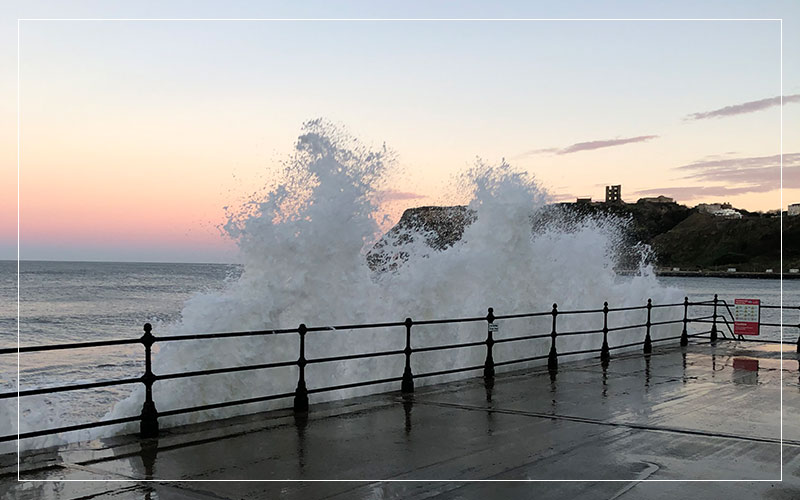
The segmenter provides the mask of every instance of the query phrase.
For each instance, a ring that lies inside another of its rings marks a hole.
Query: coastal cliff
[[[552,214],[567,212],[578,218],[598,214],[612,215],[627,221],[628,241],[631,245],[640,242],[650,245],[655,253],[657,266],[663,268],[679,268],[683,271],[727,271],[730,267],[742,272],[762,272],[772,268],[777,275],[780,269],[781,221],[780,217],[744,211],[741,219],[731,219],[707,214],[674,202],[666,203],[641,201],[637,203],[599,203],[585,204],[562,203],[550,205],[544,209],[539,221],[545,223]],[[393,270],[408,258],[400,247],[410,243],[416,234],[431,248],[440,250],[451,246],[461,238],[465,228],[475,220],[475,214],[464,206],[441,207],[430,206],[406,209],[399,221],[367,254],[368,264],[373,271]],[[800,217],[783,216],[783,272],[800,267]]]

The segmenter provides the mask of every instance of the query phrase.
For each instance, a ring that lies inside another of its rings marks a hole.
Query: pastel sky
[[[390,207],[396,215],[405,207],[439,203],[452,188],[453,179],[479,156],[493,163],[503,159],[534,174],[557,199],[572,200],[579,195],[602,199],[605,184],[622,184],[625,201],[664,193],[687,205],[720,200],[748,210],[769,210],[800,201],[800,110],[800,3],[770,2],[748,4],[675,2],[668,7],[642,6],[639,2],[534,4],[529,2],[376,4],[368,2],[286,4],[257,2],[141,2],[30,2],[3,6],[0,89],[2,185],[0,204],[0,260],[17,258],[17,94],[17,18],[233,17],[318,18],[485,18],[634,18],[783,18],[783,107],[778,106],[781,93],[781,24],[777,21],[472,21],[468,22],[168,21],[95,21],[25,20],[20,22],[19,84],[21,257],[27,260],[232,261],[235,246],[218,234],[225,208],[261,187],[292,148],[303,121],[320,116],[341,124],[368,144],[386,144],[398,153],[402,173],[390,188],[404,195]],[[781,108],[783,112],[784,187],[782,204],[779,171]]]

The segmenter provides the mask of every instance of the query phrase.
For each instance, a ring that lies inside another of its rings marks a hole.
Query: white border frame
[[[628,22],[644,21],[663,22],[720,22],[731,21],[750,22],[778,21],[780,30],[780,243],[780,305],[783,305],[783,105],[783,18],[17,18],[17,25],[17,400],[17,482],[48,483],[72,482],[168,483],[209,482],[344,482],[363,483],[386,482],[445,482],[468,483],[501,482],[505,483],[560,482],[622,482],[626,483],[659,482],[783,482],[783,307],[780,311],[781,366],[780,371],[780,479],[774,479],[581,479],[453,479],[431,480],[407,479],[177,479],[85,479],[21,479],[20,416],[20,225],[20,103],[21,89],[20,85],[21,23],[41,21],[184,22],[395,22],[605,22],[609,21]]]

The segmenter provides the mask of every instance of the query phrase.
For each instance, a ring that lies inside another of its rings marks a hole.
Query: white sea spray
[[[391,272],[373,273],[364,256],[381,235],[378,222],[383,218],[379,195],[396,159],[387,147],[370,148],[323,119],[305,123],[293,156],[286,161],[281,178],[241,207],[229,211],[224,230],[238,244],[244,268],[240,278],[218,292],[199,293],[185,303],[179,322],[155,325],[155,336],[257,330],[380,322],[482,316],[493,306],[496,315],[549,310],[556,302],[560,311],[602,308],[604,300],[612,307],[640,306],[650,297],[656,304],[682,301],[682,292],[659,285],[650,266],[646,247],[633,248],[641,262],[634,276],[621,278],[616,271],[621,252],[632,252],[625,244],[626,221],[611,217],[577,217],[552,212],[549,196],[530,175],[503,161],[495,165],[479,160],[461,179],[460,188],[469,198],[468,208],[476,217],[452,246],[436,250],[425,244],[426,233],[405,234],[402,243],[392,248],[405,254],[403,263]],[[294,360],[299,356],[297,334],[247,336],[218,340],[159,342],[152,359],[156,375]],[[293,391],[298,383],[296,366],[158,381],[154,386],[154,400],[160,412]],[[404,328],[333,330],[307,334],[307,358],[403,349]],[[402,375],[403,356],[308,365],[306,379],[309,389]],[[413,327],[413,347],[483,340],[487,324],[477,323]],[[412,364],[415,374],[483,364],[486,349],[481,347],[414,354]],[[291,405],[291,397],[270,402],[187,413],[159,419],[162,427]],[[551,331],[551,316],[531,319],[499,321],[498,339]],[[495,361],[548,354],[549,339],[496,345]],[[138,429],[136,424],[22,441],[26,448]],[[594,329],[602,325],[602,313],[557,317],[559,331]],[[144,389],[140,384],[104,418],[136,415],[141,411]],[[311,403],[400,387],[400,382],[311,395]],[[560,337],[558,347],[561,352],[599,347],[602,335]],[[612,346],[643,340],[643,328],[615,332],[608,340]],[[644,323],[644,310],[609,314],[609,320],[618,325]],[[21,430],[54,426],[52,416],[28,420]],[[682,310],[655,309],[652,321],[682,316]],[[679,333],[679,325],[653,328],[653,339]],[[476,374],[470,373],[415,380],[418,385]]]

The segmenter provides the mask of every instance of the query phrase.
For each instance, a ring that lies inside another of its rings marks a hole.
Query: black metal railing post
[[[684,297],[684,307],[683,328],[680,340],[680,345],[684,347],[688,345],[688,332],[687,328],[688,318],[688,311],[689,301],[688,297]]]
[[[652,352],[651,329],[651,317],[652,303],[652,299],[648,298],[647,305],[646,335],[644,342],[643,351],[645,354],[649,354]]]
[[[800,323],[799,321],[797,325],[798,331],[797,350],[798,353],[800,353]],[[781,319],[783,316],[783,310],[781,307]],[[800,306],[798,306],[798,310],[800,313]]]
[[[602,361],[608,361],[610,358],[610,351],[607,338],[608,332],[608,302],[604,302],[603,313],[604,314],[603,321],[603,342],[601,350],[601,357],[600,355]]]
[[[405,358],[405,366],[401,384],[401,393],[414,393],[414,387],[413,376],[411,368],[411,356],[412,352],[411,345],[411,330],[413,323],[412,318],[408,317],[405,320],[406,336],[406,340],[404,352]]]
[[[713,301],[713,307],[712,326],[710,334],[710,340],[712,343],[716,343],[718,339],[717,324],[717,315],[718,295],[715,293]]]
[[[551,372],[557,370],[558,366],[556,343],[557,332],[556,331],[556,320],[558,313],[557,309],[557,305],[555,302],[552,307],[552,319],[551,342],[551,346],[550,351],[548,357],[548,368]]]
[[[293,408],[295,412],[307,412],[309,407],[308,393],[305,378],[305,367],[307,363],[305,356],[305,336],[307,332],[307,328],[305,324],[300,324],[298,330],[300,338],[300,352],[297,364],[299,371],[298,382],[294,398]]]
[[[152,371],[152,346],[155,341],[155,337],[151,334],[152,326],[149,322],[143,325],[144,335],[139,339],[145,348],[145,373],[141,378],[142,382],[145,386],[145,401],[142,408],[140,416],[140,437],[147,438],[157,437],[159,432],[158,415],[153,399],[152,391],[152,387],[156,377]]]
[[[494,319],[493,308],[488,308],[488,313],[486,317],[487,323],[486,356],[484,367],[484,378],[487,380],[493,380],[495,373],[495,369],[493,357],[493,347],[494,343],[493,334],[495,326],[494,323]]]

